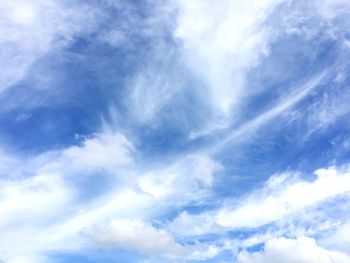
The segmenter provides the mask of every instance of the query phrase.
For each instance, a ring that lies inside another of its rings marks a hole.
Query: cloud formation
[[[350,261],[350,257],[343,253],[336,251],[330,251],[320,247],[317,245],[314,239],[304,237],[300,237],[294,240],[293,239],[279,238],[270,240],[265,243],[264,251],[252,253],[242,252],[238,255],[238,262],[243,263],[249,263],[282,262],[291,263],[293,262],[308,263],[325,262],[323,263],[334,262],[345,263]]]
[[[1,23],[1,36],[0,42],[1,50],[0,57],[3,62],[1,67],[0,84],[0,93],[26,76],[27,72],[32,64],[46,54],[52,49],[56,49],[66,45],[76,36],[89,31],[95,24],[98,13],[86,5],[70,5],[67,3],[51,0],[47,1],[32,1],[30,2],[19,0],[8,2],[2,2],[0,5]]]
[[[28,262],[43,263],[88,261],[101,262],[219,262],[257,263],[274,262],[349,262],[349,203],[350,197],[348,84],[350,48],[349,29],[350,6],[347,0],[300,1],[268,0],[258,1],[224,0],[219,3],[213,2],[175,0],[165,1],[126,1],[34,0],[30,2],[15,0],[0,3],[0,184],[0,259],[7,263]]]

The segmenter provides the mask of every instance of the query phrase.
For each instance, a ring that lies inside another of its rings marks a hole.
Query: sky
[[[183,263],[350,263],[350,4],[349,0],[219,0],[0,0],[0,263],[162,263],[166,262]]]

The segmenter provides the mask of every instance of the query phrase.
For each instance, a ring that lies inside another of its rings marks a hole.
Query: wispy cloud
[[[220,211],[217,216],[217,221],[220,225],[228,227],[257,227],[279,220],[296,212],[304,210],[305,208],[339,195],[344,194],[346,195],[349,190],[349,174],[347,171],[343,172],[338,172],[333,168],[328,169],[323,169],[315,171],[316,179],[312,182],[305,182],[293,179],[293,176],[291,181],[288,180],[288,175],[283,175],[271,178],[263,190],[254,194],[243,201],[241,205],[238,205],[236,209],[225,208]]]
[[[259,58],[267,54],[269,47],[269,41],[271,34],[267,28],[263,26],[264,21],[268,16],[282,1],[253,1],[246,3],[239,1],[223,1],[220,6],[212,3],[197,1],[178,1],[179,11],[179,16],[175,36],[182,42],[183,48],[183,56],[189,67],[203,82],[210,97],[210,103],[219,110],[220,114],[229,114],[236,111],[244,94],[249,93],[245,83],[245,78],[248,71],[259,63]],[[239,24],[235,22],[239,20]]]
[[[33,1],[15,0],[0,4],[0,97],[0,201],[0,259],[7,263],[28,262],[57,262],[56,255],[94,253],[95,249],[116,249],[141,261],[150,259],[156,262],[185,262],[200,261],[254,263],[277,262],[349,262],[349,195],[350,191],[348,106],[349,38],[349,2],[344,0],[307,2],[275,0],[206,2],[194,0],[142,1]]]
[[[2,92],[9,87],[25,77],[29,68],[37,59],[46,54],[52,49],[59,48],[68,44],[75,36],[89,31],[95,24],[98,13],[86,5],[79,6],[61,2],[53,1],[34,1],[28,2],[20,0],[8,2],[2,2],[0,5],[1,21],[1,38],[0,43],[1,49],[0,58],[2,62],[0,80],[0,91]]]
[[[289,94],[279,103],[271,109],[263,113],[254,119],[248,121],[241,126],[235,129],[216,145],[210,150],[214,152],[219,150],[230,142],[239,137],[246,136],[251,133],[256,131],[262,126],[292,107],[299,102],[309,94],[312,90],[316,88],[320,85],[327,74],[323,72],[318,75],[310,80],[300,88],[291,94]]]

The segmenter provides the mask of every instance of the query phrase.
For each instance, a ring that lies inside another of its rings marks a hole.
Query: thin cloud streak
[[[307,263],[315,263],[314,257],[307,255],[311,251],[336,262],[349,257],[348,219],[350,179],[349,160],[348,112],[342,92],[347,86],[348,65],[338,59],[350,53],[345,44],[348,39],[348,18],[343,16],[350,10],[346,0],[315,2],[268,0],[206,2],[177,0],[163,1],[46,1],[34,0],[29,3],[15,0],[0,5],[2,33],[0,57],[5,61],[0,74],[0,98],[4,103],[0,118],[0,138],[8,148],[21,149],[17,152],[0,151],[0,233],[0,259],[8,263],[47,263],[63,261],[76,262],[76,255],[98,261],[110,261],[102,257],[110,253],[121,258],[112,258],[111,262],[190,262],[195,261],[252,263],[291,262],[295,253]],[[318,136],[299,137],[311,131]],[[226,150],[235,150],[234,155],[224,154]],[[330,101],[319,98],[334,95]]]
[[[311,91],[317,88],[328,75],[328,71],[324,71],[313,78],[295,92],[285,96],[287,99],[278,104],[274,107],[266,112],[265,112],[254,119],[247,122],[237,128],[233,131],[217,144],[209,150],[212,154],[216,153],[220,151],[231,142],[238,138],[243,136],[247,136],[251,133],[255,131],[265,124],[294,106],[304,98],[309,95]]]

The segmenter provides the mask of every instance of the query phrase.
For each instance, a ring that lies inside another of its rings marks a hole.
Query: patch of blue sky
[[[63,253],[53,254],[49,256],[50,262],[59,263],[68,263],[72,262],[87,263],[104,263],[102,262],[109,263],[119,263],[126,262],[137,263],[141,262],[144,257],[137,254],[129,251],[110,249],[100,249],[96,250],[92,249],[90,251],[81,253]]]
[[[10,263],[20,259],[11,245],[18,243],[16,236],[34,236],[33,242],[20,242],[20,252],[40,256],[48,256],[47,262],[232,262],[243,249],[249,254],[263,251],[266,243],[279,237],[296,241],[302,234],[326,243],[338,234],[338,226],[348,223],[347,168],[350,155],[349,120],[349,34],[347,28],[350,21],[345,15],[350,6],[341,0],[343,9],[329,8],[326,2],[313,14],[315,3],[267,1],[261,4],[223,1],[222,6],[196,2],[177,1],[164,3],[145,1],[65,1],[61,3],[52,0],[52,6],[67,12],[83,5],[94,11],[95,19],[90,29],[71,33],[65,38],[63,33],[54,33],[54,41],[64,44],[51,47],[31,64],[22,78],[0,93],[0,172],[4,186],[0,190],[4,197],[4,224],[0,219],[0,230],[5,234],[0,243],[6,253],[0,256]],[[13,5],[14,13],[9,21],[17,31],[17,24],[33,25],[37,7],[49,8],[38,0],[22,9]],[[98,244],[93,248],[65,254],[76,240],[78,245],[85,230]],[[304,200],[288,194],[301,185],[317,190],[315,199],[304,195]],[[237,28],[231,20],[240,8],[247,16]],[[258,218],[255,214],[260,201],[265,210]],[[333,243],[328,246],[347,254],[343,248]],[[314,170],[330,166],[334,167],[315,175]],[[327,183],[333,184],[335,193],[323,186]],[[7,182],[10,173],[18,179]],[[31,215],[27,221],[22,220],[29,210]],[[266,15],[262,22],[257,13]],[[29,200],[24,206],[21,197]],[[57,205],[57,211],[49,210]]]

